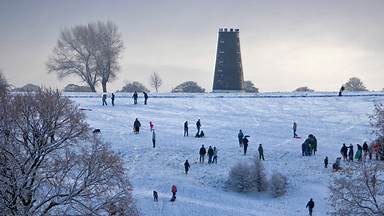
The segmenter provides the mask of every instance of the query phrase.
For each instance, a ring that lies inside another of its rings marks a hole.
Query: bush
[[[73,84],[69,84],[62,90],[65,92],[92,92],[91,88],[88,86],[81,86]]]
[[[245,92],[252,93],[258,93],[259,91],[259,89],[255,87],[253,83],[252,82],[252,81],[247,80],[249,81],[244,81],[243,86]]]
[[[41,88],[39,86],[32,84],[27,84],[22,87],[13,89],[12,91],[17,92],[35,92],[40,91]]]
[[[199,86],[196,82],[192,81],[186,81],[177,86],[173,89],[172,90],[173,93],[183,93],[181,92],[188,93],[204,93],[205,91],[205,89]]]
[[[253,191],[262,192],[268,190],[268,181],[265,172],[264,168],[261,161],[257,159],[255,159],[254,163],[248,164],[244,162],[243,163],[239,163],[232,167],[230,171],[228,180],[227,180],[226,184],[228,188],[238,192],[242,192]]]
[[[255,189],[259,192],[267,191],[268,189],[268,181],[267,177],[265,173],[265,169],[263,165],[261,160],[260,160],[256,157],[254,157],[254,163],[252,167],[253,170],[251,172],[253,182],[254,180],[254,185]]]
[[[252,167],[248,164],[243,162],[244,163],[239,163],[232,167],[229,173],[229,176],[227,181],[226,184],[228,188],[237,192],[241,192],[252,191],[254,188],[254,183],[251,174]]]
[[[280,173],[274,173],[271,178],[270,182],[271,188],[271,192],[273,197],[279,197],[285,194],[286,193],[287,181],[287,177],[285,176]]]
[[[135,92],[133,91],[142,92],[149,92],[149,91],[142,83],[135,81],[131,83],[126,83],[119,92]]]
[[[293,91],[298,92],[314,92],[314,90],[309,88],[310,87],[304,86],[305,87],[300,87]]]
[[[343,85],[346,91],[368,91],[366,87],[365,87],[363,83],[360,79],[356,77],[353,77],[349,79],[348,82],[347,82]]]

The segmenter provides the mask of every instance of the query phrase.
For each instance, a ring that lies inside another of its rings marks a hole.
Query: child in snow
[[[154,129],[154,125],[152,121],[149,122],[150,126],[150,130],[153,131]]]
[[[172,185],[171,191],[172,193],[172,197],[170,201],[173,202],[176,200],[176,196],[177,188],[175,185]]]

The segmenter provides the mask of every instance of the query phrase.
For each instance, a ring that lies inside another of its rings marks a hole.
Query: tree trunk
[[[107,82],[102,82],[102,88],[104,93],[107,92],[107,87],[106,86]]]
[[[96,92],[95,85],[89,84],[89,86],[92,92]]]

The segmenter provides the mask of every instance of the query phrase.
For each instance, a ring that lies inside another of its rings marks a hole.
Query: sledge
[[[297,137],[292,137],[296,139],[301,139],[301,137],[299,136],[295,136]]]
[[[84,108],[79,108],[79,110],[84,111],[92,111],[92,109]]]
[[[176,196],[174,196],[169,200],[172,202],[174,202],[176,200]]]

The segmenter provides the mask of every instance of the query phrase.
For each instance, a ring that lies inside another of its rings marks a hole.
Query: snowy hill
[[[373,110],[374,102],[384,102],[382,95],[346,97],[299,97],[291,98],[288,93],[286,97],[211,97],[206,95],[194,97],[166,97],[150,98],[148,106],[143,105],[140,97],[139,105],[133,105],[131,98],[117,96],[115,108],[110,106],[110,99],[107,107],[101,106],[101,98],[75,96],[73,100],[80,104],[81,108],[92,109],[85,111],[88,121],[92,127],[101,129],[103,139],[110,143],[114,149],[123,153],[134,189],[133,193],[140,212],[144,215],[229,215],[307,215],[306,202],[313,197],[315,204],[314,215],[325,215],[329,208],[327,202],[328,192],[327,185],[332,173],[330,168],[323,168],[323,158],[328,155],[331,165],[339,154],[340,148],[343,142],[356,144],[372,140],[372,135],[368,116]],[[274,198],[268,193],[239,193],[224,191],[223,186],[230,168],[239,161],[249,161],[257,152],[258,143],[263,143],[266,160],[264,164],[269,175],[278,170],[289,178],[288,193],[280,198]],[[301,157],[301,144],[305,139],[292,139],[292,121],[298,122],[298,134],[304,138],[311,133],[315,135],[318,141],[318,151],[315,157]],[[218,165],[199,164],[198,150],[203,144],[207,147],[211,145],[218,148]],[[239,128],[251,137],[247,156],[242,156],[242,151],[238,146],[237,135]],[[197,139],[192,136],[196,133],[195,121],[200,118],[206,138]],[[157,135],[157,145],[155,149],[152,148],[149,120],[154,122]],[[131,132],[134,118],[140,119],[142,126],[140,134],[136,135]],[[170,203],[172,183],[178,186],[176,203]],[[183,123],[187,119],[189,123],[190,137],[183,137]],[[187,158],[191,164],[190,174],[184,174],[183,164]],[[159,192],[159,203],[153,203],[152,197],[152,190]]]

